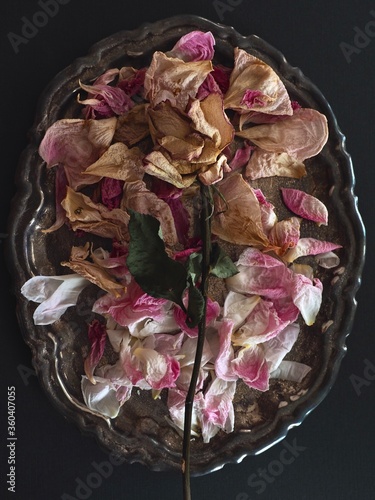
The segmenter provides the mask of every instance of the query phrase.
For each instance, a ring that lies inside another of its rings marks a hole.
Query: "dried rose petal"
[[[216,213],[212,219],[212,232],[224,240],[237,244],[267,246],[268,241],[263,232],[259,203],[253,191],[240,174],[235,173],[219,183],[219,189],[224,198],[225,203],[221,197],[216,197],[215,204]]]
[[[306,170],[304,164],[300,161],[290,156],[286,153],[275,153],[263,151],[263,150],[255,147],[246,166],[245,175],[248,179],[255,180],[261,178],[277,176],[281,177],[300,178],[306,175]]]
[[[251,145],[247,142],[245,142],[245,144],[240,148],[236,149],[235,153],[232,159],[230,160],[229,165],[232,171],[239,169],[248,164],[251,155],[255,148],[255,147]]]
[[[97,120],[63,119],[56,122],[47,130],[39,148],[39,154],[46,162],[48,167],[52,167],[59,164],[63,164],[69,184],[75,190],[83,186],[97,182],[98,178],[96,176],[82,175],[85,169],[97,160],[100,156],[110,145],[115,131],[116,123],[116,118],[107,118],[109,119]]]
[[[111,294],[116,297],[120,297],[124,292],[126,288],[111,272],[109,269],[105,269],[98,261],[94,262],[90,262],[87,258],[89,257],[89,243],[87,242],[84,247],[73,246],[69,260],[65,262],[61,262],[61,265],[68,267],[79,275],[93,283],[103,290]]]
[[[301,219],[294,217],[277,222],[270,231],[268,235],[270,246],[277,255],[283,255],[289,248],[293,248],[297,245],[300,238],[300,229]]]
[[[115,208],[119,208],[120,206],[123,193],[123,181],[107,177],[104,177],[101,182],[100,186],[101,192],[101,201],[105,206],[111,210]]]
[[[326,207],[319,199],[300,190],[288,188],[281,188],[282,196],[284,202],[287,207],[290,210],[301,217],[318,223],[318,225],[328,225],[328,211]]]
[[[275,115],[292,115],[293,112],[287,90],[279,77],[273,69],[263,61],[241,49],[236,48],[234,52],[235,56],[235,61],[233,70],[230,77],[230,85],[225,97],[225,108],[235,109],[241,113],[247,112],[250,110]]]
[[[186,62],[193,61],[212,60],[214,53],[215,38],[213,36],[211,32],[193,31],[183,36],[179,40],[168,54],[171,57],[178,57]]]
[[[296,246],[288,251],[282,258],[287,262],[292,262],[298,258],[303,256],[312,255],[316,255],[325,253],[342,247],[341,245],[330,242],[318,240],[314,238],[301,238],[298,242]]]
[[[280,121],[274,123],[254,126],[247,129],[236,133],[237,135],[249,140],[265,151],[276,153],[286,153],[297,160],[302,161],[318,154],[326,143],[328,139],[328,129],[327,120],[324,115],[313,109],[301,108],[292,115]]]
[[[109,147],[107,151],[94,163],[87,167],[84,173],[86,175],[94,175],[99,178],[103,177],[107,177],[128,182],[133,182],[142,179],[144,172],[142,160],[144,155],[137,147],[129,148],[124,143],[115,143]]]
[[[236,358],[232,362],[233,370],[235,374],[245,382],[248,386],[264,392],[268,390],[269,386],[269,372],[263,349],[260,345],[256,345],[248,346],[240,350]]]
[[[62,205],[70,222],[71,226],[74,230],[81,229],[87,232],[108,238],[114,238],[119,241],[123,241],[128,239],[128,233],[127,228],[130,217],[126,212],[120,209],[116,209],[110,210],[102,204],[95,203],[87,196],[82,193],[78,193],[68,187],[67,195],[62,202]]]
[[[88,337],[91,345],[90,352],[89,356],[85,359],[84,366],[85,373],[87,377],[91,383],[96,384],[94,377],[94,371],[99,362],[103,356],[107,337],[106,328],[104,324],[95,319],[89,326],[88,331]]]
[[[212,69],[212,65],[210,61],[199,61],[185,62],[177,58],[171,58],[162,52],[158,51],[154,53],[152,61],[145,75],[145,94],[151,105],[153,107],[164,101],[169,101],[175,107],[184,111],[190,99],[196,97],[198,89]]]

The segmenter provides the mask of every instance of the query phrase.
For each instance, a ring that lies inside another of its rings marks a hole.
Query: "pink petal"
[[[223,315],[226,320],[230,320],[233,324],[233,330],[237,330],[241,326],[242,326],[257,304],[260,300],[260,297],[256,295],[247,296],[240,293],[229,291],[225,299],[223,311]]]
[[[285,152],[267,152],[262,149],[256,148],[253,152],[246,166],[245,175],[252,180],[274,176],[296,178],[298,179],[306,175],[306,170],[304,164],[299,160],[290,156],[290,155]]]
[[[293,276],[291,271],[287,268],[283,262],[254,248],[248,247],[241,255],[237,263],[239,273],[226,280],[228,288],[239,293],[260,295],[272,299],[284,298],[289,296],[290,284]]]
[[[134,355],[140,360],[142,368],[141,367],[145,379],[152,389],[158,390],[175,386],[175,382],[179,375],[180,371],[180,366],[178,362],[175,358],[168,356],[164,356],[152,349],[138,348],[134,350]]]
[[[47,162],[47,167],[51,167],[61,163],[64,166],[69,185],[74,189],[99,181],[98,176],[88,175],[81,175],[84,170],[93,163],[97,161],[100,156],[109,146],[112,140],[116,126],[116,118],[107,118],[109,119],[97,120],[63,119],[56,122],[47,130],[39,148],[39,155]]]
[[[298,307],[306,324],[310,326],[314,323],[321,306],[322,298],[322,285],[319,279],[315,279],[313,282],[308,278],[300,274],[296,274],[293,284],[292,296],[294,304]]]
[[[234,53],[235,58],[233,71],[231,72],[229,88],[225,96],[225,107],[244,113],[248,112],[249,108],[269,114],[276,115],[292,115],[292,110],[289,96],[285,87],[281,80],[275,71],[263,61],[240,48],[235,48]]]
[[[293,248],[297,245],[300,238],[300,219],[296,217],[292,217],[289,219],[284,220],[276,223],[269,233],[268,236],[271,246],[279,247],[280,251],[274,250],[279,255],[283,255],[289,248]]]
[[[318,223],[318,225],[328,225],[328,211],[325,205],[315,197],[308,194],[301,190],[286,188],[281,188],[283,200],[286,206],[293,212],[301,217]]]
[[[245,323],[238,329],[233,337],[233,343],[237,346],[239,345],[244,346],[266,342],[275,337],[289,324],[289,320],[282,320],[279,316],[277,311],[272,302],[264,300],[260,300],[249,315]]]
[[[254,192],[258,200],[261,214],[261,220],[264,233],[267,235],[273,227],[277,222],[277,216],[275,212],[275,207],[271,203],[267,201],[264,195],[260,189],[253,189]]]
[[[321,254],[332,251],[343,247],[341,245],[325,241],[318,240],[314,238],[301,238],[298,242],[296,246],[288,251],[282,258],[287,262],[292,262],[298,258],[309,255],[316,255]]]
[[[88,331],[88,337],[91,345],[90,354],[86,359],[84,364],[85,372],[89,380],[93,383],[95,383],[93,377],[94,371],[97,365],[103,356],[106,343],[107,335],[106,328],[104,324],[95,319],[89,326]]]
[[[169,101],[172,106],[184,111],[191,98],[195,98],[198,90],[201,85],[212,70],[212,65],[210,61],[202,60],[185,62],[177,58],[169,57],[163,52],[158,51],[154,53],[151,63],[146,72],[144,85],[145,89],[145,95],[153,108],[163,101]]]
[[[174,311],[174,317],[177,324],[188,336],[193,338],[198,336],[198,326],[194,328],[189,328],[186,324],[186,315],[180,307],[175,306]],[[218,303],[208,298],[207,305],[206,322],[206,326],[210,325],[211,322],[215,320],[218,316],[220,312],[220,307]],[[185,297],[184,303],[185,301],[187,306],[187,300]]]
[[[220,88],[213,75],[209,73],[206,78],[199,88],[197,93],[196,98],[200,100],[204,100],[207,96],[213,93],[218,93],[222,96],[222,92]]]
[[[243,97],[240,104],[244,104],[250,109],[254,107],[262,107],[266,105],[266,103],[263,99],[265,98],[267,101],[267,96],[264,95],[261,91],[257,90],[246,89],[244,93]]]
[[[110,209],[119,208],[120,206],[123,194],[123,186],[124,182],[120,180],[106,177],[104,177],[101,182],[101,201],[106,207]]]
[[[231,69],[221,65],[215,65],[211,74],[214,78],[219,86],[223,95],[224,94],[226,93],[229,87],[229,81],[230,77]]]
[[[190,61],[213,60],[215,40],[211,32],[193,31],[181,37],[180,39],[175,45],[169,54],[172,57],[176,57],[186,61]]]
[[[117,86],[121,89],[130,97],[137,94],[141,94],[143,91],[144,82],[146,70],[145,68],[134,70],[131,67],[130,76],[129,76],[128,72],[126,78],[123,74],[127,68],[122,68],[120,71],[120,79]]]
[[[232,171],[236,170],[241,168],[247,164],[250,158],[252,151],[256,148],[247,142],[246,141],[244,145],[242,148],[238,148],[235,153],[233,158],[232,159],[229,163],[229,165]]]
[[[136,323],[149,318],[159,321],[163,320],[166,312],[163,306],[168,302],[164,299],[158,299],[145,294],[139,286],[133,281],[127,288],[126,294],[122,297],[118,299],[109,294],[107,294],[97,300],[93,306],[93,312],[105,315],[109,315],[120,325],[132,328]]]
[[[234,427],[234,416],[233,399],[236,387],[236,382],[228,382],[224,381],[219,378],[215,378],[211,383],[208,389],[204,395],[204,400],[198,399],[196,406],[199,408],[198,413],[200,420],[203,442],[208,443],[213,436],[217,434],[220,429],[227,433],[232,432]]]
[[[215,371],[217,376],[221,379],[227,381],[233,381],[237,380],[238,376],[234,373],[233,368],[231,364],[234,358],[234,353],[233,349],[231,345],[231,336],[233,331],[233,327],[234,323],[232,321],[224,319],[220,324],[218,328],[219,342],[220,347],[218,355],[215,360]]]
[[[232,361],[234,373],[246,383],[250,387],[263,391],[269,390],[269,372],[266,360],[264,356],[264,352],[262,347],[258,345],[252,345],[254,346],[249,346],[240,350],[236,359]]]
[[[133,107],[134,103],[126,93],[120,88],[102,84],[96,84],[92,86],[81,84],[81,88],[88,93],[88,99],[79,102],[82,104],[86,104],[84,111],[86,118],[108,118],[115,115],[122,115],[128,112]]]
[[[131,279],[130,273],[126,265],[126,261],[128,254],[128,249],[124,247],[116,242],[112,242],[112,251],[110,252],[105,251],[104,249],[100,247],[94,250],[91,255],[92,260],[96,263],[102,267],[109,270],[110,274],[116,277],[117,279],[126,284],[130,283]]]

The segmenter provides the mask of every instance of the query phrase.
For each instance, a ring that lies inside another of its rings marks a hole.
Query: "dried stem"
[[[202,206],[200,217],[201,234],[202,246],[202,269],[200,289],[204,299],[204,307],[203,314],[198,326],[198,335],[196,352],[193,370],[185,404],[184,434],[183,441],[182,463],[184,500],[191,500],[190,474],[191,448],[191,433],[193,406],[197,383],[200,370],[205,337],[207,299],[208,278],[210,261],[211,245],[211,227],[210,216],[211,212],[210,201],[211,197],[210,187],[200,184],[200,190]]]

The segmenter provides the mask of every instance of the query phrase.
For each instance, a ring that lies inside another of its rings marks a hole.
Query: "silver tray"
[[[306,162],[308,174],[303,181],[303,189],[314,192],[328,207],[330,215],[329,227],[316,229],[318,238],[337,242],[342,245],[340,271],[321,270],[319,276],[324,285],[323,305],[314,327],[303,327],[297,343],[290,354],[290,358],[310,365],[312,369],[301,385],[273,379],[268,392],[261,393],[239,384],[234,402],[236,421],[234,432],[228,435],[221,432],[206,445],[197,438],[192,444],[192,473],[196,475],[211,472],[229,462],[238,462],[245,456],[259,453],[284,438],[291,427],[301,424],[307,414],[325,398],[336,378],[341,360],[346,351],[345,340],[351,330],[356,307],[355,295],[358,289],[364,261],[365,234],[354,193],[354,178],[351,160],[345,149],[345,139],[338,127],[330,106],[315,85],[305,77],[299,69],[290,66],[280,52],[255,35],[244,37],[231,28],[194,16],[179,16],[143,26],[136,30],[120,32],[96,44],[86,57],[80,58],[56,76],[42,95],[27,149],[22,154],[16,179],[17,193],[13,202],[9,225],[8,259],[13,278],[13,286],[17,301],[17,313],[24,340],[32,350],[33,364],[42,386],[60,412],[78,425],[81,430],[94,436],[105,449],[118,452],[129,462],[140,462],[155,470],[180,469],[182,437],[170,424],[164,394],[161,400],[154,401],[148,392],[134,393],[115,420],[110,420],[92,412],[84,405],[80,388],[84,354],[88,351],[86,324],[92,319],[91,306],[98,293],[94,286],[83,292],[78,309],[69,308],[60,321],[48,326],[35,326],[32,317],[35,306],[20,295],[20,287],[33,275],[67,274],[59,264],[69,256],[71,245],[77,242],[66,227],[47,235],[40,230],[53,224],[55,211],[54,190],[54,171],[48,171],[38,154],[38,147],[46,129],[59,119],[79,116],[80,109],[76,101],[79,79],[88,83],[109,68],[125,66],[142,67],[148,65],[155,50],[168,51],[182,35],[193,30],[211,31],[216,39],[215,61],[227,65],[232,65],[234,47],[238,46],[262,59],[276,70],[284,82],[291,97],[303,106],[316,109],[327,116],[330,134],[328,143],[317,157]],[[270,194],[280,188],[278,179],[260,181],[261,189]]]

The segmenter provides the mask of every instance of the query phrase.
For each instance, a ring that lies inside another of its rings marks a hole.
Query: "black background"
[[[347,138],[347,148],[353,159],[359,208],[367,230],[367,256],[362,285],[357,295],[358,307],[353,329],[347,341],[348,351],[342,363],[337,380],[327,397],[305,420],[301,426],[291,430],[285,440],[292,445],[294,439],[303,452],[277,476],[271,476],[263,493],[247,482],[250,476],[279,458],[284,446],[282,442],[256,457],[248,457],[240,464],[225,466],[222,470],[192,480],[193,499],[232,500],[266,499],[329,500],[375,499],[374,457],[375,453],[375,370],[365,372],[365,360],[375,365],[373,285],[374,281],[373,238],[375,143],[375,33],[352,52],[350,64],[342,51],[342,42],[353,45],[356,27],[362,29],[375,17],[375,2],[347,0],[254,1],[246,0],[225,0],[221,2],[197,0],[186,2],[154,0],[119,1],[71,0],[59,6],[59,12],[26,44],[21,44],[17,55],[8,38],[10,31],[21,36],[24,15],[29,20],[41,9],[36,0],[2,0],[0,33],[1,63],[0,92],[0,232],[5,236],[10,202],[15,190],[14,175],[19,156],[27,143],[27,132],[32,124],[39,94],[55,75],[79,56],[84,56],[93,43],[117,31],[136,28],[141,24],[179,14],[195,14],[231,26],[244,35],[256,34],[280,50],[291,64],[300,68],[320,89],[332,106],[340,127]],[[1,458],[0,498],[51,500],[76,497],[77,478],[85,482],[94,469],[92,463],[108,460],[108,455],[99,448],[94,439],[81,435],[80,431],[60,415],[50,403],[31,371],[31,354],[22,339],[15,315],[15,303],[11,290],[11,280],[1,251],[1,270],[0,395],[1,405],[0,454]],[[110,500],[181,499],[181,480],[179,474],[151,472],[140,464],[118,466],[87,498]],[[17,438],[16,494],[7,493],[6,481],[6,402],[8,386],[16,386]],[[367,377],[366,384],[356,391],[352,382],[354,376]]]

